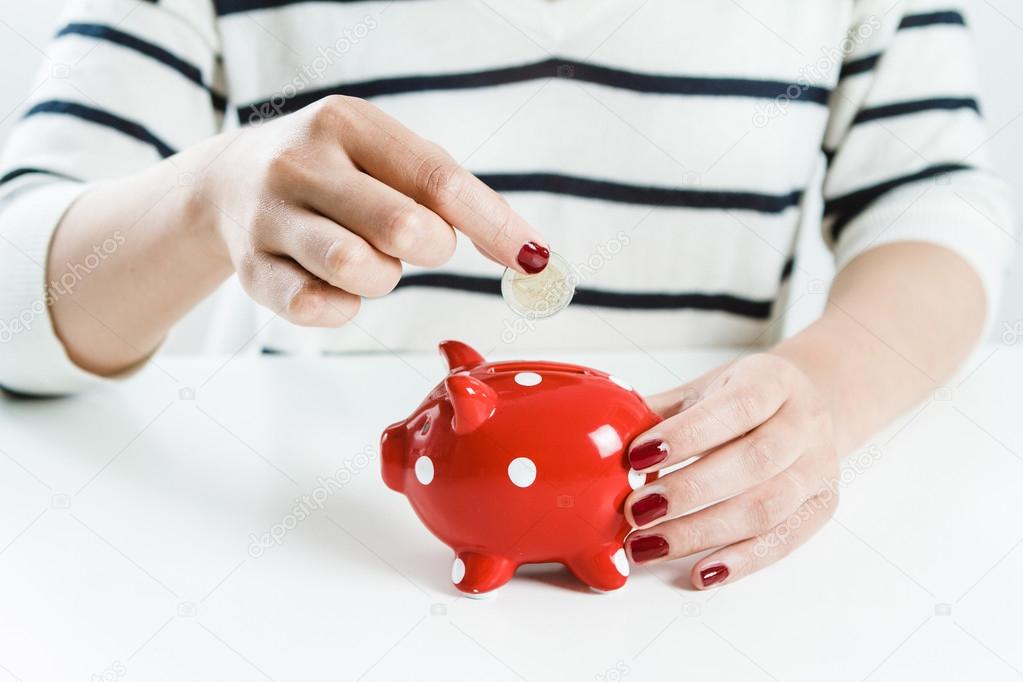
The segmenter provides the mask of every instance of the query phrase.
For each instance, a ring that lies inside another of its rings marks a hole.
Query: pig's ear
[[[454,413],[452,424],[454,432],[459,435],[467,434],[473,431],[494,414],[497,404],[497,393],[486,384],[479,380],[467,375],[450,375],[444,382]]]
[[[485,359],[475,350],[469,346],[461,342],[452,340],[447,340],[439,343],[439,350],[444,357],[451,373],[470,369],[484,363]]]

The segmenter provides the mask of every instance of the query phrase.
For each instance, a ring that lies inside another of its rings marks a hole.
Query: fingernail
[[[669,553],[669,546],[667,540],[661,536],[657,535],[649,535],[632,539],[629,542],[629,548],[633,559],[637,562],[645,562],[664,557]]]
[[[517,259],[518,264],[529,274],[535,274],[544,270],[548,263],[550,255],[550,250],[532,241],[523,245],[518,254]]]
[[[630,450],[629,457],[631,467],[636,470],[641,470],[657,464],[665,460],[668,455],[668,447],[663,441],[657,439],[644,443]]]
[[[715,584],[723,581],[728,577],[729,573],[727,566],[720,564],[716,564],[700,570],[700,575],[701,581],[704,587],[708,587]]]
[[[655,520],[665,515],[667,511],[668,503],[667,499],[663,495],[657,494],[651,494],[641,499],[632,505],[631,509],[631,513],[635,522],[639,526],[646,525]]]

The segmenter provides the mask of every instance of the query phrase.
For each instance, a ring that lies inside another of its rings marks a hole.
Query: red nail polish
[[[550,250],[532,241],[523,245],[518,254],[517,261],[522,268],[529,274],[535,274],[544,270],[548,263],[550,255]]]
[[[655,520],[663,516],[667,513],[668,501],[663,495],[657,494],[651,494],[641,499],[632,505],[631,510],[632,515],[637,525],[641,526],[646,525]]]
[[[629,453],[629,458],[631,467],[636,470],[641,470],[653,466],[665,460],[668,455],[668,447],[662,440],[652,440],[631,449]]]
[[[701,581],[704,587],[708,587],[717,583],[724,581],[729,575],[729,571],[726,565],[720,564],[716,564],[700,570],[700,575]]]
[[[669,546],[667,540],[657,534],[630,539],[629,544],[629,549],[633,559],[638,562],[645,562],[664,557],[669,553]]]

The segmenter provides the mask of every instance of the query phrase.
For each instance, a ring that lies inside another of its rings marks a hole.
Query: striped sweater
[[[802,292],[789,291],[800,229],[820,230],[839,268],[872,246],[913,239],[941,244],[962,255],[980,273],[993,307],[1008,254],[1010,217],[1003,187],[988,171],[969,31],[955,0],[175,0],[73,0],[61,18],[46,66],[4,151],[0,172],[0,383],[28,390],[69,390],[93,380],[69,361],[41,302],[54,291],[41,270],[52,233],[69,204],[94,181],[136,172],[228,127],[260,124],[336,92],[366,98],[451,154],[500,193],[572,264],[579,287],[571,307],[549,320],[520,319],[499,300],[499,270],[463,241],[446,267],[429,271],[409,267],[396,291],[364,304],[356,321],[340,330],[300,330],[243,301],[236,282],[224,286],[210,331],[210,349],[233,352],[246,339],[270,352],[423,349],[446,337],[461,338],[486,351],[520,352],[539,348],[658,348],[728,344],[761,345],[776,341],[781,315]]]

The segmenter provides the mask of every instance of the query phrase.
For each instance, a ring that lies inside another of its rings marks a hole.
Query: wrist
[[[861,338],[862,330],[851,329],[825,316],[799,333],[779,343],[767,352],[784,359],[801,371],[815,388],[818,397],[828,412],[834,425],[836,450],[843,456],[853,450],[878,426],[886,420],[877,410],[878,403],[873,399],[874,387],[871,377],[871,354],[868,341]]]
[[[175,157],[172,168],[177,172],[175,194],[182,227],[186,237],[194,246],[197,252],[207,257],[211,266],[225,278],[235,271],[220,226],[223,210],[215,194],[216,178],[211,168],[226,148],[234,140],[233,135],[219,135],[195,146]]]
[[[845,342],[838,331],[831,328],[822,318],[798,333],[779,342],[769,350],[769,354],[783,358],[801,370],[816,384],[826,385],[834,380],[839,368],[838,365],[844,361],[843,352]]]

